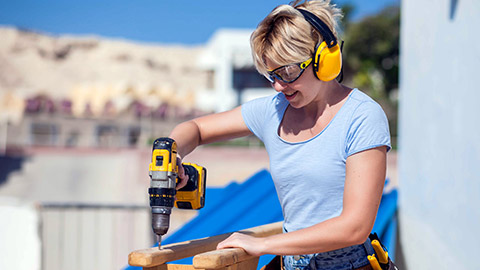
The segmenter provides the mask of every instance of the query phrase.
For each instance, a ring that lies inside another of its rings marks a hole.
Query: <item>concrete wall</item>
[[[480,62],[480,39],[478,28],[480,24],[480,0],[403,0],[401,6],[401,47],[399,155],[400,207],[400,225],[401,239],[408,269],[480,269],[480,263],[477,258],[480,222],[480,172],[478,168],[480,161],[480,114],[478,82],[479,77],[478,66]]]

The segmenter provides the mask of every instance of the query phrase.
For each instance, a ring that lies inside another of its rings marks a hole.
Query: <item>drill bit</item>
[[[161,244],[162,236],[161,235],[157,235],[158,247],[159,250],[163,249],[161,248]]]

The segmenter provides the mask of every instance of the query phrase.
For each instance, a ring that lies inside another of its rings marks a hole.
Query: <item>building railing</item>
[[[127,255],[133,249],[152,244],[154,239],[150,226],[150,210],[149,206],[129,205],[117,205],[48,203],[44,203],[39,206],[39,215],[41,220],[39,232],[42,245],[41,251],[42,263],[41,269],[48,270],[60,270],[67,269],[71,270],[104,269],[121,269],[127,265]]]
[[[134,251],[130,253],[128,261],[130,265],[143,267],[144,270],[186,270],[201,269],[238,270],[248,270],[257,269],[259,257],[252,256],[246,253],[243,249],[237,248],[232,248],[216,250],[216,245],[232,234],[228,233],[226,234],[218,235],[179,243],[175,243],[163,246],[160,250],[158,247]],[[282,222],[277,222],[240,231],[240,232],[258,237],[264,237],[282,233]],[[166,264],[170,262],[184,258],[193,257],[193,265]]]

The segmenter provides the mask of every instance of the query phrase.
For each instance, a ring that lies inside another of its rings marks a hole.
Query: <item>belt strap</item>
[[[372,245],[371,246],[371,242],[370,238],[366,238],[368,239],[363,243],[363,245],[367,253],[367,255],[371,255],[375,254],[375,251]]]

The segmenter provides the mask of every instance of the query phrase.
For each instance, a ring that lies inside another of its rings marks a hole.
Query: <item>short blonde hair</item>
[[[260,23],[252,34],[250,40],[254,62],[257,69],[261,74],[267,74],[268,68],[265,62],[267,59],[279,65],[285,65],[295,63],[302,62],[312,57],[315,47],[323,41],[323,37],[310,24],[297,9],[299,8],[307,10],[319,17],[329,27],[333,34],[337,37],[337,33],[336,29],[338,26],[337,20],[342,17],[341,10],[328,0],[314,1],[305,1],[300,4],[301,0],[297,0],[289,5],[281,5],[277,7]]]

